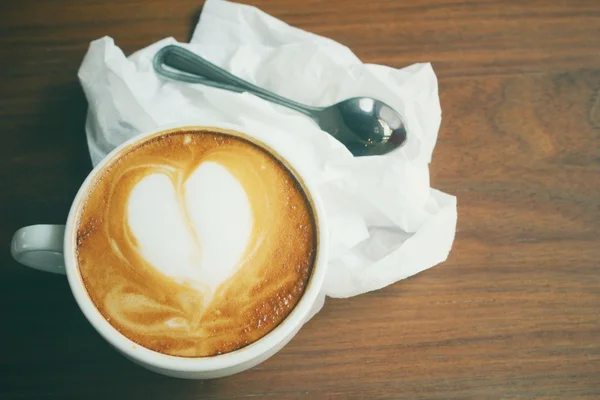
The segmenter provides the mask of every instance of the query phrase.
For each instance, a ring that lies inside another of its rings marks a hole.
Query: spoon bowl
[[[315,112],[315,119],[321,129],[329,133],[345,145],[355,156],[378,155],[388,153],[404,143],[406,139],[406,129],[401,117],[396,111],[383,102],[367,97],[355,97],[343,101]]]

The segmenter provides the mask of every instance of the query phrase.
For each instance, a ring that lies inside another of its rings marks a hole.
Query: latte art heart
[[[253,226],[253,218],[251,206],[247,195],[242,186],[223,166],[212,162],[207,162],[200,165],[187,179],[182,185],[183,193],[178,193],[169,177],[163,174],[154,174],[146,176],[133,189],[129,198],[127,212],[129,226],[137,242],[140,253],[146,260],[164,274],[203,291],[205,304],[209,301],[219,285],[232,275],[240,265],[240,261],[249,243]]]
[[[148,139],[115,159],[96,180],[79,218],[77,251],[79,267],[87,290],[95,305],[108,322],[132,340],[148,348],[168,354],[195,357],[219,354],[237,349],[255,341],[277,326],[292,310],[302,295],[310,277],[316,253],[316,235],[315,222],[309,201],[293,175],[269,153],[245,140],[222,133],[203,131],[176,131]]]

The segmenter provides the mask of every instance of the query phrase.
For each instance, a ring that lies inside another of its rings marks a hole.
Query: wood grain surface
[[[88,324],[75,303],[64,277],[37,272],[18,265],[8,253],[12,233],[21,226],[37,223],[63,223],[76,190],[91,168],[83,131],[87,104],[75,74],[91,40],[110,34],[127,54],[169,35],[187,41],[203,6],[201,0],[21,0],[0,1],[0,239],[0,399],[296,399],[404,399],[600,398],[600,0],[250,0],[253,4],[288,23],[347,44],[363,61],[401,67],[415,62],[431,61],[439,77],[444,118],[431,169],[433,186],[459,196],[459,222],[455,247],[446,263],[379,291],[345,300],[329,300],[321,313],[307,324],[285,349],[260,366],[236,376],[210,381],[185,381],[163,377],[140,368],[116,353]]]

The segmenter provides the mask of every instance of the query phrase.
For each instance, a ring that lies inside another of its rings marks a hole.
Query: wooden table
[[[444,118],[431,169],[433,186],[459,196],[459,223],[455,245],[448,262],[377,292],[346,300],[331,300],[283,351],[258,367],[236,376],[212,381],[182,381],[149,373],[115,353],[85,320],[74,301],[64,277],[41,273],[19,266],[7,252],[12,233],[21,226],[37,223],[63,223],[75,192],[91,167],[84,136],[86,102],[75,75],[90,40],[110,34],[127,54],[169,35],[187,41],[201,10],[201,0],[46,0],[5,0],[0,3],[0,209],[2,213],[0,287],[0,399],[205,399],[238,399],[347,398],[398,399],[600,398],[600,0],[313,0],[309,1],[253,0],[253,4],[291,24],[334,39],[351,47],[364,61],[400,67],[419,61],[431,61],[439,77]]]

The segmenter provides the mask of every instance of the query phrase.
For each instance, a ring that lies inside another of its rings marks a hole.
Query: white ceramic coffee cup
[[[260,142],[251,135],[240,132],[237,126],[225,124],[217,126],[166,126],[141,134],[122,144],[105,157],[90,173],[81,186],[73,202],[65,225],[33,225],[19,229],[13,236],[11,250],[13,257],[22,264],[44,271],[66,274],[75,299],[85,316],[98,332],[112,345],[128,358],[147,369],[166,375],[182,378],[201,379],[215,378],[234,374],[252,367],[267,359],[287,344],[311,315],[311,310],[317,301],[323,283],[327,265],[327,232],[322,206],[314,190],[297,169],[263,138]],[[231,134],[248,139],[264,148],[281,161],[296,177],[302,186],[313,208],[317,227],[317,255],[310,280],[301,299],[285,320],[272,331],[254,343],[233,352],[211,357],[189,358],[166,355],[146,348],[128,339],[107,322],[94,305],[85,288],[76,260],[76,223],[87,192],[95,177],[112,161],[145,138],[176,130],[197,130],[206,129]]]

